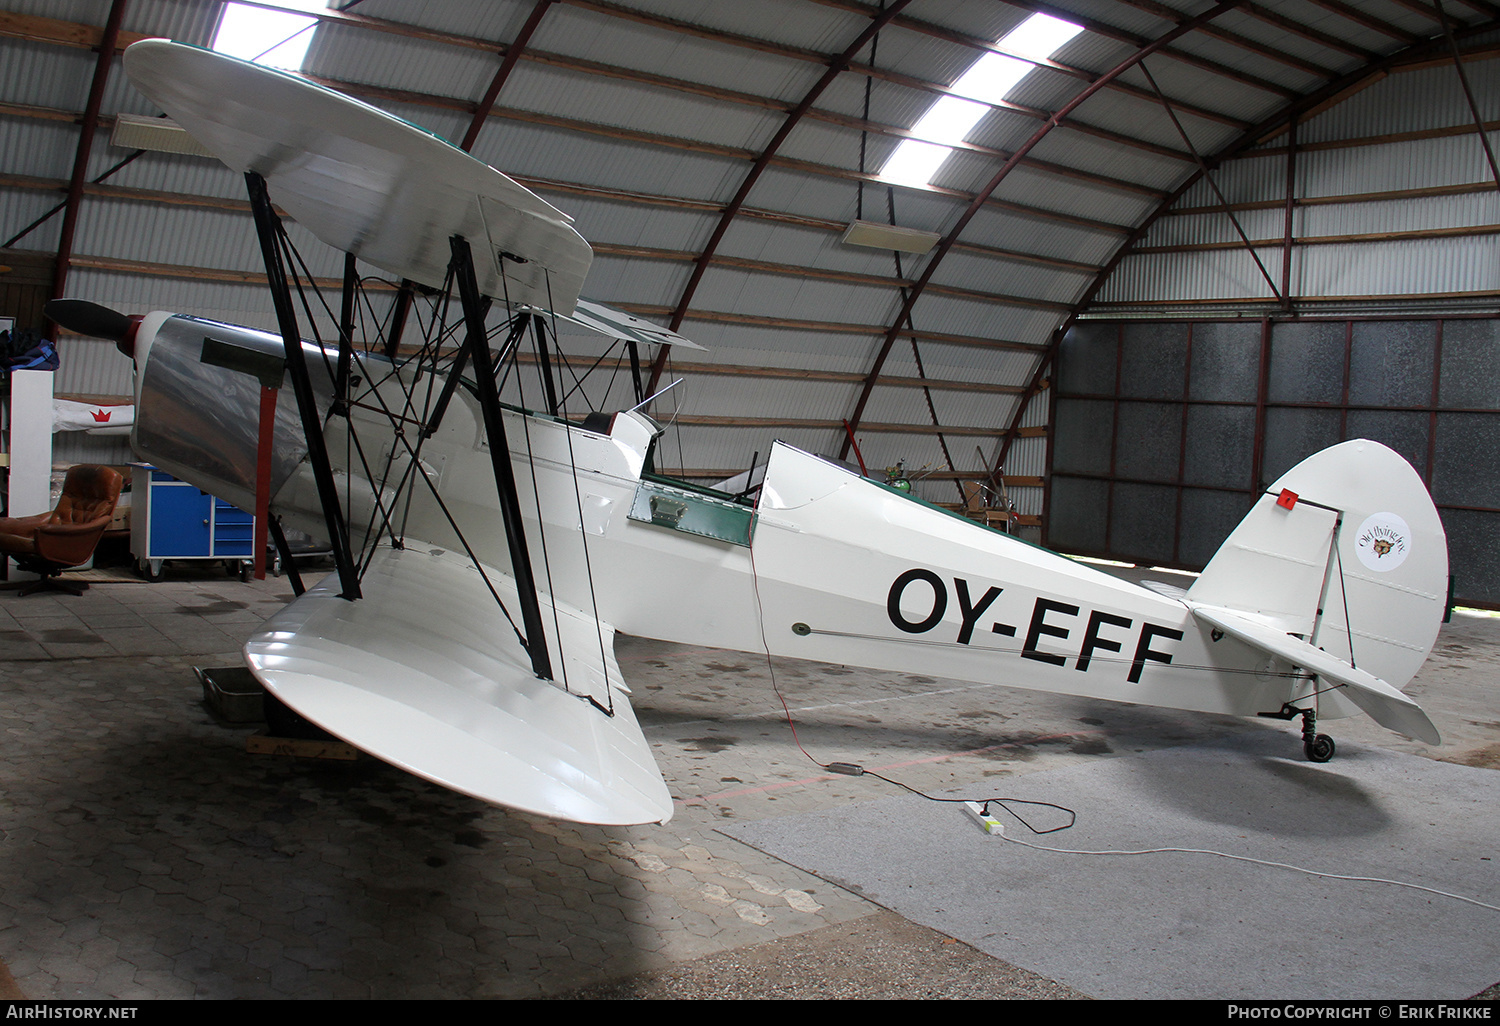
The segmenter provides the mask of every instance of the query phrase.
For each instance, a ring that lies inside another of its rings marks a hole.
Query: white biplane
[[[1139,587],[965,519],[778,441],[756,501],[661,477],[650,470],[660,426],[637,408],[570,421],[551,396],[544,414],[501,404],[495,378],[527,329],[543,344],[554,317],[571,317],[632,341],[690,345],[675,334],[577,298],[593,253],[565,215],[504,175],[401,119],[300,78],[182,44],[150,39],[127,49],[124,67],[139,89],[248,182],[278,315],[278,334],[161,312],[133,319],[67,300],[51,312],[84,332],[116,337],[136,361],[138,406],[132,441],[140,457],[233,503],[332,541],[338,570],[271,619],[244,649],[251,671],[284,704],[349,743],[425,778],[488,801],[562,819],[617,825],[668,820],[674,804],[632,710],[612,649],[613,633],[1213,713],[1301,717],[1307,757],[1325,762],[1335,747],[1315,721],[1363,711],[1391,730],[1440,744],[1434,724],[1401,690],[1426,659],[1444,613],[1448,562],[1442,523],[1420,479],[1400,456],[1373,441],[1347,441],[1304,460],[1263,495],[1188,591]],[[436,331],[416,356],[379,355],[351,345],[348,284],[337,342],[302,340],[271,196],[313,235],[350,256],[459,300],[465,338],[456,346]],[[484,321],[492,302],[508,306],[509,328],[495,360]]]

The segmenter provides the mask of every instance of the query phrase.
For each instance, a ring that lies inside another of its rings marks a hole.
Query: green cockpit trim
[[[627,518],[639,522],[749,548],[753,536],[755,517],[754,509],[735,502],[729,496],[676,481],[670,483],[660,478],[642,476]]]

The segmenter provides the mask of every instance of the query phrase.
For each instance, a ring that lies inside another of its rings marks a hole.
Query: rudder
[[[1332,446],[1299,463],[1268,489],[1218,551],[1188,593],[1188,600],[1253,613],[1400,689],[1422,666],[1436,637],[1445,610],[1448,567],[1446,539],[1438,513],[1419,475],[1399,454],[1375,441],[1359,439]]]

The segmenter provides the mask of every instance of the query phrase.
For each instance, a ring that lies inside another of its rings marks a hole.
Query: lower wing
[[[252,672],[274,695],[310,721],[372,755],[433,782],[483,800],[550,817],[600,824],[664,823],[673,813],[672,800],[627,698],[613,651],[613,630],[588,615],[542,600],[549,645],[567,685],[538,679],[514,630],[506,623],[483,575],[459,553],[412,548],[379,552],[360,583],[364,598],[351,602],[338,597],[336,575],[292,602],[247,643],[244,651]],[[490,571],[488,577],[509,609],[517,609],[511,578]]]

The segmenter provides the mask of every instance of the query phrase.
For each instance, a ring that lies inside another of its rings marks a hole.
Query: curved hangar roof
[[[815,451],[846,453],[851,435],[872,467],[898,461],[970,475],[1001,459],[1030,512],[1038,512],[1047,404],[1029,401],[1045,389],[1050,345],[1089,302],[1142,299],[1109,283],[1130,279],[1137,294],[1173,269],[1110,277],[1129,252],[1161,254],[1159,218],[1176,204],[1211,214],[1212,228],[1166,235],[1179,249],[1239,250],[1238,282],[1199,290],[1239,311],[1285,310],[1318,299],[1277,282],[1281,226],[1252,241],[1274,247],[1258,272],[1223,206],[1280,217],[1288,205],[1264,184],[1286,173],[1202,175],[1240,153],[1288,152],[1287,125],[1311,125],[1367,86],[1410,68],[1444,78],[1446,132],[1481,153],[1459,86],[1482,107],[1495,95],[1492,57],[1500,6],[1490,0],[1173,0],[1002,0],[736,0],[498,0],[491,2],[365,0],[318,12],[302,71],[454,141],[570,213],[597,254],[584,293],[686,333],[711,352],[664,354],[653,368],[662,381],[686,379],[656,410],[675,425],[667,462],[706,476],[742,469],[776,435]],[[210,45],[224,4],[175,0],[115,0],[100,26],[105,4],[11,1],[1,16],[4,231],[10,249],[61,250],[66,292],[136,311],[161,306],[235,320],[270,323],[239,180],[204,158],[151,152],[115,168],[132,150],[109,145],[102,131],[158,114],[92,46],[116,52],[139,37],[164,36]],[[85,171],[60,215],[44,220],[83,151]],[[1371,105],[1388,133],[1417,102]],[[1470,192],[1493,191],[1491,172],[1473,154]],[[315,273],[338,276],[336,255],[311,255]],[[915,138],[947,138],[945,148],[906,145]],[[1456,48],[1469,75],[1454,73]]]

